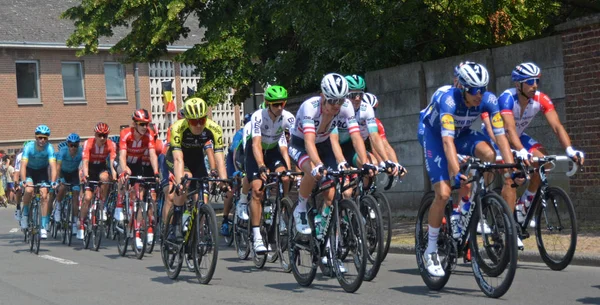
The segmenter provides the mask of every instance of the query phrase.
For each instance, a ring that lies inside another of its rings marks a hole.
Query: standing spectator
[[[6,179],[6,170],[4,164],[4,162],[2,162],[2,164],[0,166],[0,206],[4,205],[4,207],[7,207],[7,199],[5,195],[5,189],[4,187]]]
[[[11,159],[9,156],[5,155],[3,158],[3,165],[2,165],[5,170],[4,172],[5,176],[4,178],[6,181],[5,194],[7,198],[9,203],[13,204],[15,201],[14,187],[13,178],[14,172],[14,168],[11,164]]]

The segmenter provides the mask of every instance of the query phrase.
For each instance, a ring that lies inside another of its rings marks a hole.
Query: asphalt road
[[[344,293],[336,279],[318,277],[309,288],[299,286],[292,275],[281,272],[278,264],[267,264],[264,270],[255,269],[251,261],[239,261],[232,248],[221,247],[215,275],[209,286],[198,284],[195,274],[184,269],[176,282],[166,276],[159,253],[155,252],[140,261],[131,256],[119,257],[115,242],[104,240],[99,252],[82,249],[80,241],[74,239],[74,246],[68,247],[55,240],[43,240],[39,255],[29,253],[27,245],[23,243],[23,234],[19,231],[13,217],[13,209],[0,210],[0,304],[54,304],[69,305],[92,304],[255,304],[345,304],[510,304],[600,304],[600,267],[570,266],[562,272],[551,271],[545,265],[532,263],[521,263],[512,286],[504,297],[497,300],[487,298],[478,288],[469,265],[459,266],[444,289],[439,292],[430,291],[423,283],[418,273],[414,256],[410,255],[390,254],[374,282],[365,282],[355,294]]]

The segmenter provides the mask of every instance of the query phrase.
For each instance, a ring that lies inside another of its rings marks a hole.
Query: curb
[[[600,256],[596,255],[582,254],[578,254],[576,253],[571,261],[570,265],[587,266],[600,267]],[[524,262],[532,262],[545,264],[541,258],[539,253],[535,251],[519,251],[519,261]],[[392,244],[389,249],[389,253],[404,254],[411,255],[415,255],[415,247],[410,245],[396,245]]]

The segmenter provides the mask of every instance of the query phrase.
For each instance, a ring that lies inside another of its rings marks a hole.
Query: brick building
[[[191,24],[192,33],[185,39],[178,41],[168,48],[168,56],[163,60],[153,63],[120,64],[120,56],[109,54],[108,49],[127,34],[127,29],[116,29],[113,37],[100,39],[100,54],[80,57],[75,56],[76,50],[67,47],[65,42],[74,29],[73,22],[59,18],[60,14],[78,3],[67,0],[53,0],[47,1],[24,0],[4,4],[0,14],[0,91],[2,95],[0,102],[0,148],[10,153],[15,148],[19,148],[25,140],[32,139],[35,126],[46,123],[52,130],[51,141],[55,143],[64,139],[70,132],[77,132],[83,137],[92,136],[95,124],[100,121],[108,123],[111,128],[111,134],[118,132],[120,125],[129,124],[131,114],[136,108],[136,103],[152,112],[154,121],[158,124],[162,136],[174,114],[165,114],[162,99],[161,81],[173,81],[174,98],[179,108],[188,88],[195,89],[199,77],[193,74],[194,68],[168,60],[170,56],[183,52],[201,40],[202,32],[197,25]],[[232,115],[240,109],[226,102],[212,111],[213,118],[223,126],[226,139],[232,135],[239,121]]]

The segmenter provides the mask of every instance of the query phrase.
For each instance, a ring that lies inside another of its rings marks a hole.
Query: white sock
[[[261,239],[262,239],[262,236],[260,232],[260,227],[252,227],[253,233],[253,238],[256,243],[256,240]]]
[[[426,250],[425,253],[428,253],[437,252],[437,241],[439,233],[440,228],[434,228],[429,225],[428,226],[428,245]]]
[[[304,197],[298,194],[298,203],[297,207],[298,211],[302,212],[306,212],[307,210],[307,198]]]
[[[240,199],[239,203],[242,204],[247,204],[248,202],[248,194],[241,193]]]

